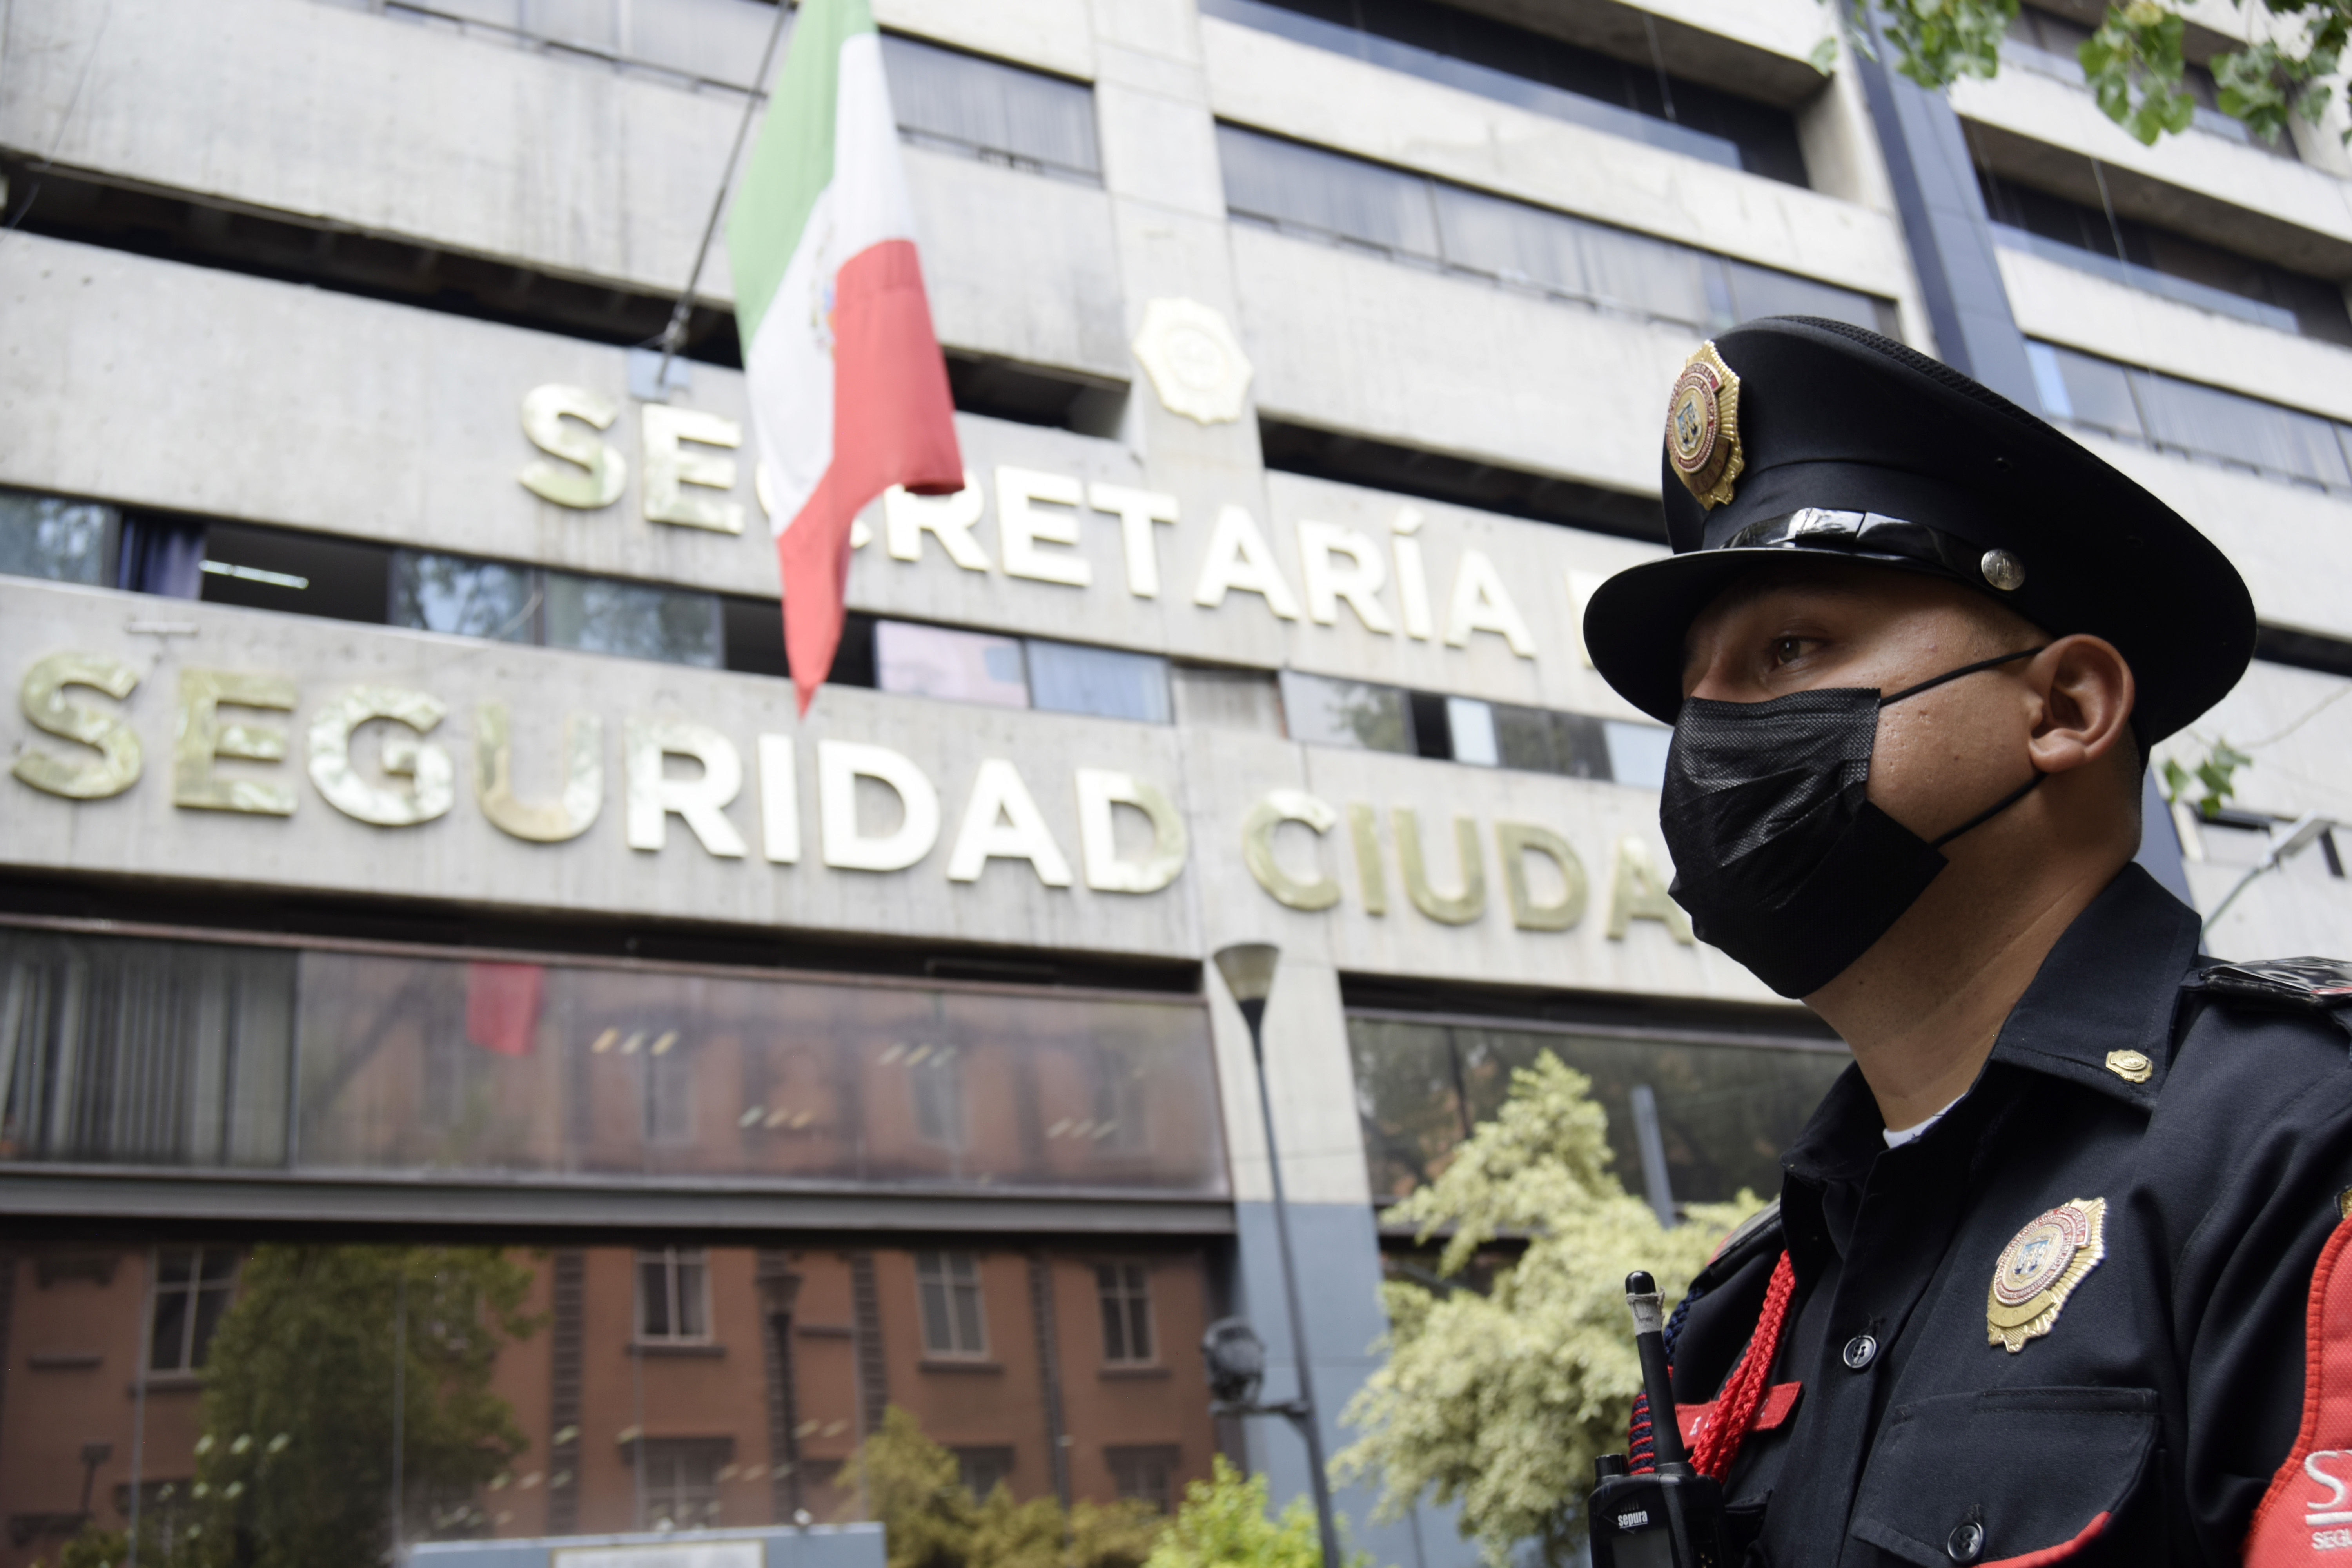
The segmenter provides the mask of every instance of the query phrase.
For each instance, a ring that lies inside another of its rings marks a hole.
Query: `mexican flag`
[[[803,713],[831,668],[842,628],[850,526],[857,511],[895,483],[922,495],[956,492],[964,483],[946,374],[925,297],[878,35],[866,0],[802,0],[787,58],[729,219],[728,238],[752,425],[774,490],[773,523],[785,595],[787,654]]]

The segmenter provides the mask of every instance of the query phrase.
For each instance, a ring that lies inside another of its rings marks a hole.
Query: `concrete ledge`
[[[404,1178],[371,1179],[52,1167],[0,1173],[0,1216],[15,1219],[61,1219],[96,1226],[124,1222],[184,1221],[365,1229],[381,1228],[722,1232],[774,1231],[1213,1236],[1234,1233],[1234,1205],[1213,1199],[1072,1194],[1031,1196],[917,1190],[748,1188],[716,1184],[520,1183]]]

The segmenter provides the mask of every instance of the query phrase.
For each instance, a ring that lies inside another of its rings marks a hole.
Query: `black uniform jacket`
[[[2198,967],[2199,919],[2135,865],[2126,868],[2063,934],[2003,1027],[1971,1092],[1916,1142],[1889,1151],[1875,1102],[1855,1068],[1839,1079],[1785,1161],[1780,1220],[1797,1285],[1770,1381],[1802,1384],[1790,1417],[1746,1439],[1725,1489],[1750,1568],[2000,1563],[2235,1563],[2255,1506],[2296,1439],[2303,1401],[2305,1308],[2315,1263],[2352,1173],[2352,1073],[2346,1034],[2323,1013],[2270,1011],[2203,1000],[2181,988]],[[2104,1198],[2104,1256],[2075,1286],[2045,1331],[2013,1352],[1988,1334],[1988,1302],[1997,1263],[2018,1233],[2053,1207]],[[1779,1250],[1769,1232],[1719,1256],[1675,1344],[1677,1401],[1712,1400],[1750,1338]]]

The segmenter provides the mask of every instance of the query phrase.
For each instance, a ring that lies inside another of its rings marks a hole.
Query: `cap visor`
[[[1698,552],[1659,559],[1619,573],[1606,580],[1590,599],[1583,621],[1584,643],[1597,670],[1613,689],[1644,713],[1669,725],[1675,722],[1684,698],[1682,686],[1688,629],[1700,614],[1732,584],[1761,565],[1803,560],[1865,564],[1952,581],[1949,573],[1907,558],[1849,551],[1780,545]]]

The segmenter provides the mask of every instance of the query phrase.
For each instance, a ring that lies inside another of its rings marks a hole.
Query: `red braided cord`
[[[1720,1481],[1728,1472],[1766,1392],[1794,1286],[1793,1272],[1788,1254],[1783,1251],[1769,1279],[1759,1322],[1740,1362],[1717,1402],[1717,1415],[1699,1435],[1690,1456],[1694,1468]]]

